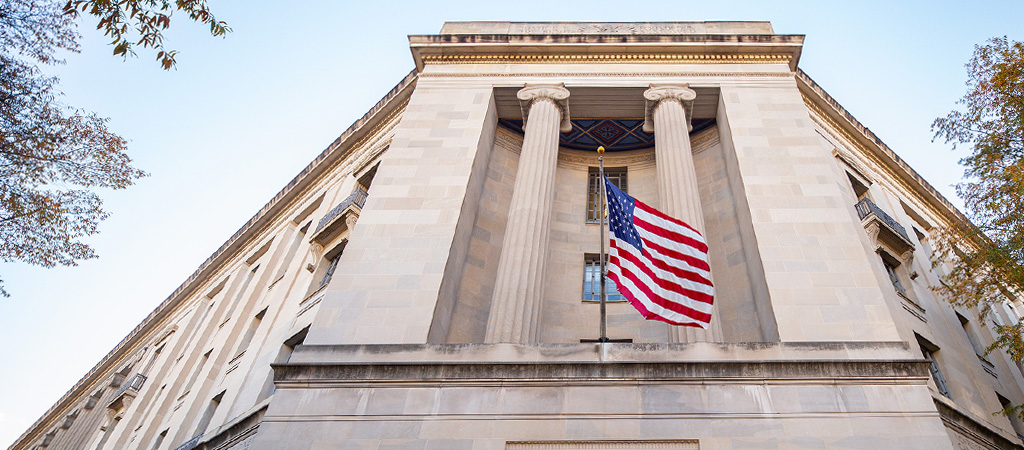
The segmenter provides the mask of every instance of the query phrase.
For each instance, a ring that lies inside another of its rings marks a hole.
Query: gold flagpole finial
[[[599,155],[603,155],[604,151],[605,153],[605,149],[603,146],[599,146],[597,150],[597,152]]]

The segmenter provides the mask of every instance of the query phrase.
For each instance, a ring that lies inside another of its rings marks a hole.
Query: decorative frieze
[[[792,59],[791,55],[781,54],[556,54],[534,55],[485,54],[473,55],[463,54],[459,55],[422,55],[422,61],[427,64],[471,64],[556,63],[677,63],[707,64],[790,64]]]
[[[636,164],[650,163],[655,161],[655,154],[649,149],[615,153],[604,153],[605,163],[610,166],[625,166]],[[502,127],[498,127],[495,137],[495,146],[516,154],[521,152],[524,137],[520,134]],[[713,126],[691,136],[692,151],[696,154],[712,147],[720,142],[717,126]],[[559,163],[575,164],[593,166],[597,164],[597,153],[591,155],[583,151],[560,149],[558,156]]]
[[[578,441],[540,441],[506,442],[506,450],[699,450],[699,442],[694,440],[580,440]]]
[[[559,78],[582,77],[671,77],[675,78],[694,77],[732,77],[755,78],[767,77],[780,78],[791,78],[795,76],[795,72],[788,71],[770,72],[692,72],[688,71],[668,72],[608,72],[593,71],[589,72],[502,72],[498,73],[486,72],[427,72],[418,74],[418,77],[429,78],[466,77],[544,77]]]

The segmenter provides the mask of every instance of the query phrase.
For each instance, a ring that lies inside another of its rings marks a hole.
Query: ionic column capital
[[[696,96],[696,92],[689,88],[688,84],[678,84],[680,85],[657,84],[651,84],[648,90],[645,91],[644,96],[647,101],[645,111],[645,122],[643,126],[643,131],[650,133],[655,132],[654,126],[653,115],[658,106],[665,101],[675,101],[681,104],[685,112],[687,128],[688,132],[692,130],[691,120],[692,116],[692,106]]]
[[[570,94],[569,90],[565,88],[564,83],[558,83],[556,84],[526,84],[524,88],[517,92],[517,97],[520,101],[525,128],[531,106],[538,101],[549,101],[556,105],[560,114],[559,131],[564,132],[568,132],[572,130],[570,120],[569,109],[567,100]]]

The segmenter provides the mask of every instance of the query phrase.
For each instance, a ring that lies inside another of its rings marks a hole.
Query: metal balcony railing
[[[117,392],[115,393],[114,398],[116,398],[125,392],[126,390],[131,389],[136,392],[140,391],[147,379],[147,377],[141,374],[135,374],[134,376],[120,386]]]
[[[868,198],[864,198],[855,205],[859,218],[862,220],[871,215],[875,215],[879,220],[901,236],[908,243],[912,242],[905,228]]]
[[[191,450],[195,449],[198,445],[199,441],[202,437],[203,433],[201,432],[189,440],[177,447],[175,450]]]
[[[361,188],[357,188],[354,192],[329,211],[319,222],[313,234],[314,235],[329,224],[349,207],[354,205],[359,208],[362,208],[367,198],[367,191]]]

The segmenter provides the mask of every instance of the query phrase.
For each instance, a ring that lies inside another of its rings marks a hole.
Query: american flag
[[[710,322],[713,300],[713,286],[711,282],[706,242],[700,232],[681,221],[668,216],[626,194],[605,178],[611,235],[608,277],[617,284],[618,289],[645,318],[677,325],[707,328]]]

